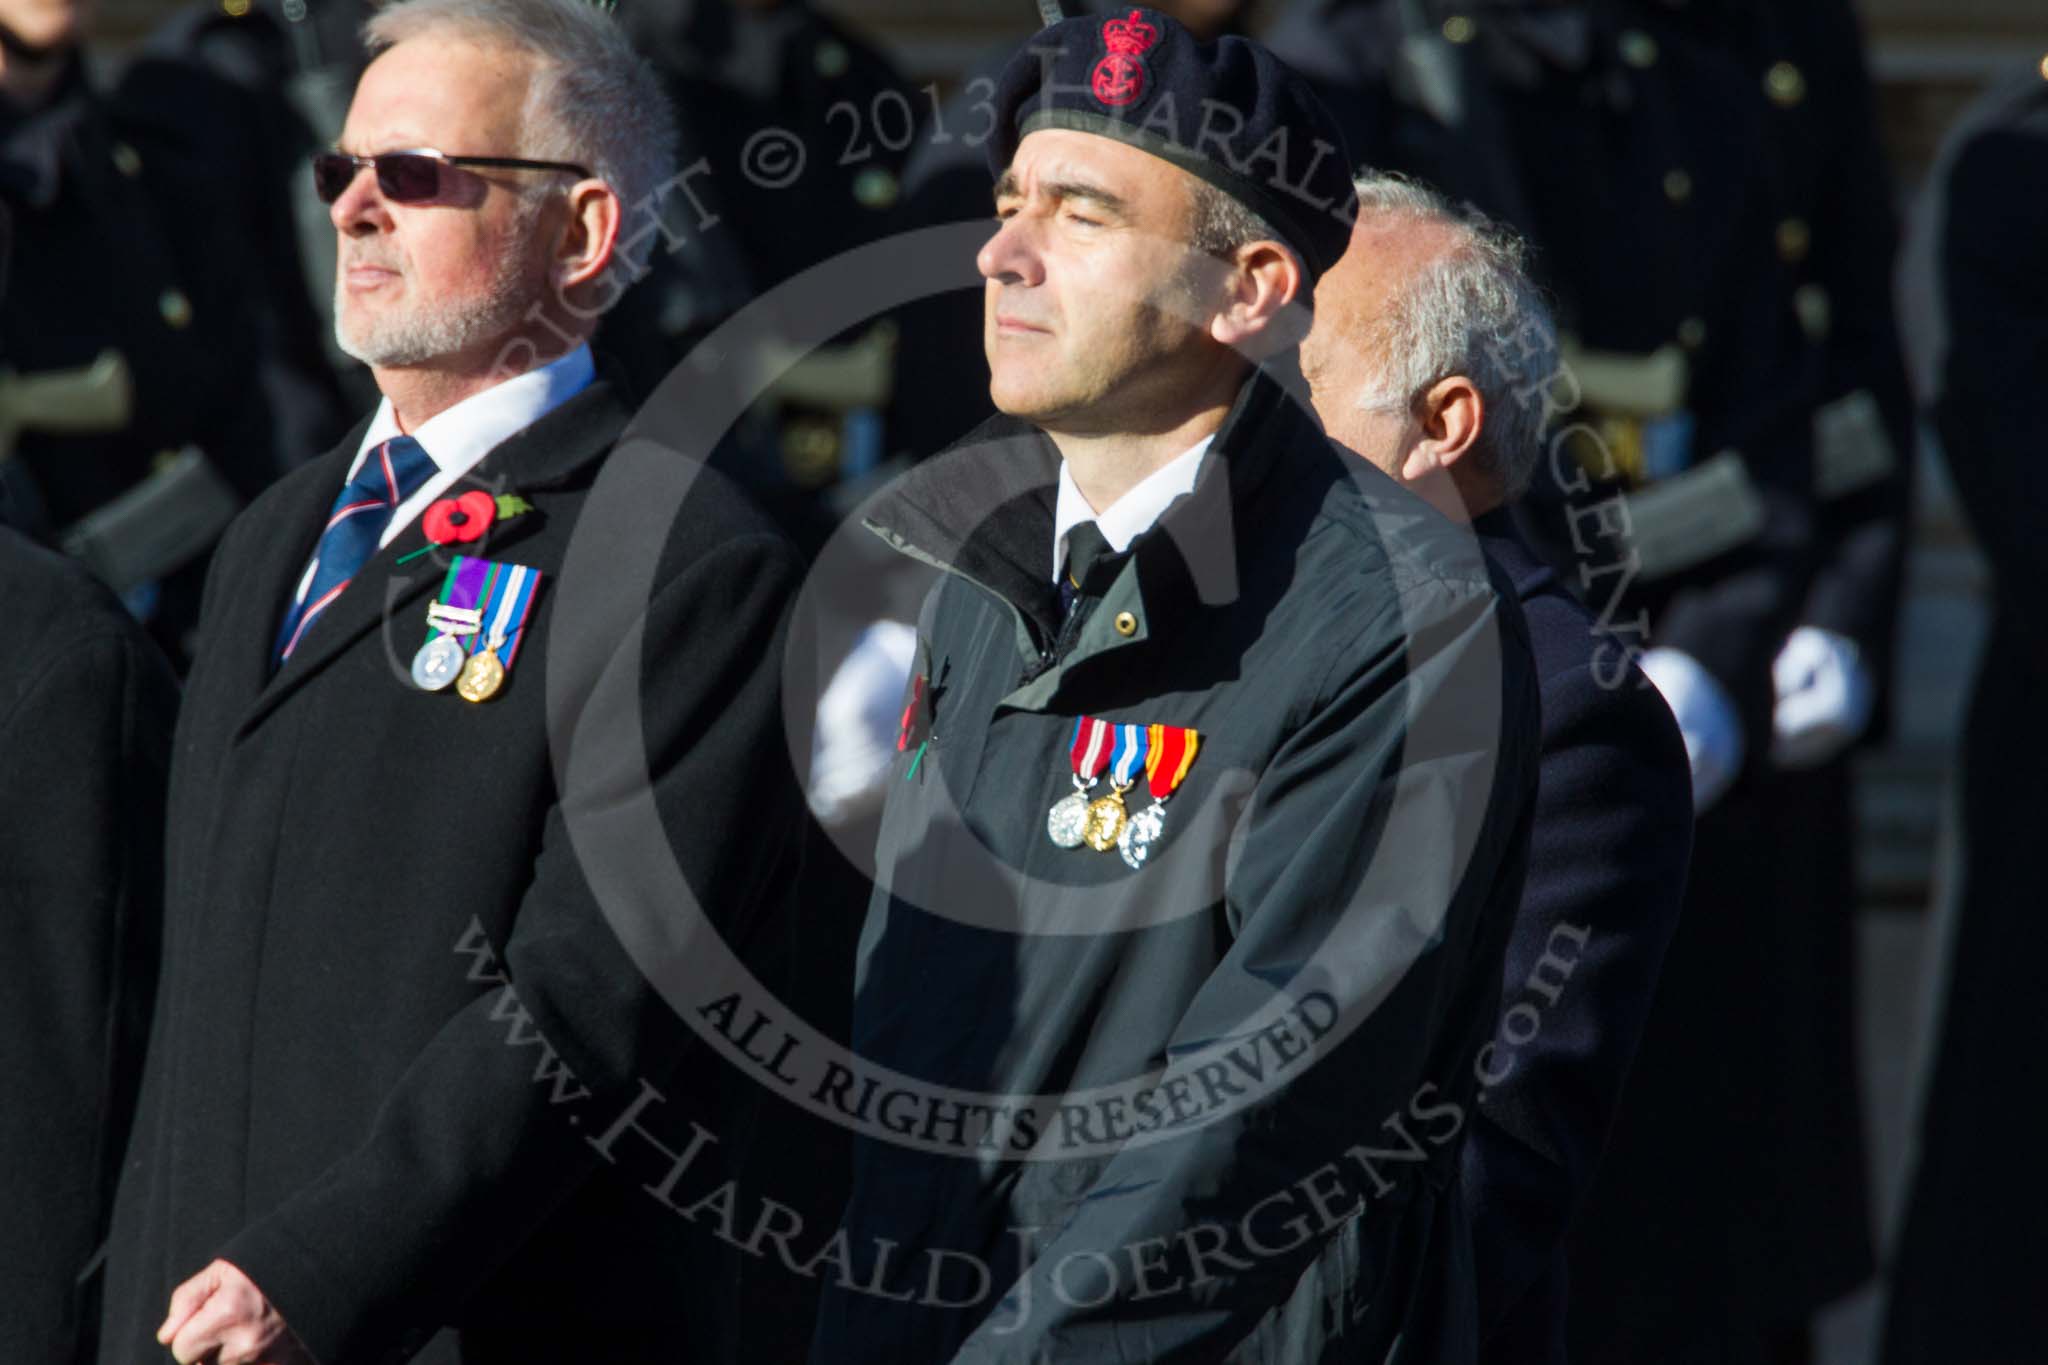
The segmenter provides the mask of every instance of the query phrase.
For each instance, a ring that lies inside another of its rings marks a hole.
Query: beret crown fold
[[[1203,45],[1173,19],[1148,8],[1117,6],[1104,14],[1067,19],[1034,35],[1005,65],[994,94],[995,130],[985,145],[993,174],[1000,176],[1029,132],[1062,128],[1109,137],[1151,153],[1197,176],[1256,212],[1300,255],[1311,276],[1320,276],[1344,253],[1353,217],[1350,161],[1340,128],[1304,80],[1262,45],[1234,35]]]

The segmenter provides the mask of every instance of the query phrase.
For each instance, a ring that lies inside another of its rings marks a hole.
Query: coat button
[[[1692,178],[1683,168],[1670,170],[1664,177],[1663,186],[1667,198],[1674,204],[1685,204],[1692,197],[1694,186]]]
[[[1639,69],[1649,69],[1655,65],[1659,56],[1659,48],[1654,38],[1640,30],[1631,29],[1624,32],[1619,36],[1617,47],[1620,57],[1630,66]]]
[[[885,167],[871,166],[862,170],[855,178],[852,188],[853,198],[865,208],[879,211],[893,207],[899,196],[900,188],[896,177]]]
[[[1133,613],[1126,611],[1118,614],[1114,621],[1114,627],[1119,634],[1125,637],[1132,637],[1138,630],[1138,619]]]
[[[1680,324],[1677,334],[1679,342],[1688,350],[1697,350],[1705,345],[1707,338],[1707,327],[1705,321],[1697,317],[1688,317]]]
[[[132,178],[140,174],[143,164],[140,155],[134,147],[125,142],[116,142],[111,149],[111,159],[118,171],[125,177]]]
[[[1825,341],[1831,333],[1832,321],[1832,308],[1830,296],[1825,288],[1817,284],[1808,284],[1796,291],[1793,297],[1793,306],[1800,323],[1810,340],[1817,343]]]
[[[1473,19],[1464,15],[1453,15],[1445,20],[1442,27],[1443,36],[1451,43],[1461,45],[1471,42],[1476,35],[1476,25]]]
[[[181,290],[173,288],[163,292],[159,299],[159,309],[164,322],[174,330],[181,330],[189,326],[193,317],[192,303]]]
[[[1790,108],[1801,103],[1805,96],[1806,88],[1803,74],[1797,66],[1790,62],[1781,61],[1770,67],[1765,78],[1766,93],[1772,101],[1782,107]]]
[[[1789,218],[1779,224],[1776,234],[1777,246],[1781,259],[1790,264],[1796,264],[1805,260],[1810,249],[1811,235],[1809,226],[1803,219]]]

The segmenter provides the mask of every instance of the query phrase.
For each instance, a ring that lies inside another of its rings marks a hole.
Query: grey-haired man
[[[370,365],[384,401],[343,444],[277,485],[230,529],[215,563],[174,759],[165,968],[140,1111],[116,1206],[103,1360],[338,1363],[408,1356],[442,1331],[462,1361],[729,1359],[715,1338],[731,1311],[730,1266],[587,1142],[649,1085],[669,1086],[720,1132],[726,1069],[702,1057],[620,944],[579,836],[574,778],[650,797],[671,837],[648,856],[673,860],[720,933],[741,951],[759,942],[799,811],[781,737],[780,626],[798,565],[762,517],[706,470],[669,524],[634,642],[599,640],[554,607],[558,593],[611,570],[606,557],[570,553],[627,416],[585,344],[628,256],[650,244],[642,209],[666,175],[673,135],[658,84],[603,10],[574,0],[400,0],[367,26],[373,52],[335,150],[314,165],[339,238],[338,339]],[[591,758],[580,724],[623,650],[624,706],[637,704],[639,750]]]
[[[1540,460],[1541,386],[1557,363],[1551,319],[1522,268],[1521,243],[1413,182],[1375,174],[1359,180],[1360,209],[1349,252],[1316,288],[1316,324],[1301,355],[1326,430],[1459,522],[1469,522],[1484,552],[1512,581],[1528,625],[1541,690],[1542,744],[1527,880],[1515,914],[1502,985],[1502,1024],[1480,1059],[1484,1096],[1461,1165],[1471,1213],[1485,1359],[1531,1365],[1563,1360],[1564,1232],[1589,1182],[1649,1009],[1660,962],[1676,924],[1691,842],[1692,808],[1685,751],[1668,708],[1610,636],[1520,539],[1508,508]]]

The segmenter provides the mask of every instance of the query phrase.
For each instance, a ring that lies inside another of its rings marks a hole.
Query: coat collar
[[[237,667],[257,680],[252,704],[237,734],[246,734],[305,682],[372,629],[441,580],[432,565],[399,567],[397,561],[427,546],[421,518],[415,520],[373,556],[280,669],[265,680],[276,622],[317,541],[324,515],[355,456],[367,420],[318,461],[280,501],[272,516],[290,531],[265,538],[249,573],[252,590],[267,609],[260,629],[242,620],[236,640],[221,642],[220,648],[237,652]],[[629,416],[617,394],[601,379],[493,449],[472,471],[471,479],[523,495],[548,492],[574,483],[613,445]],[[545,505],[494,532],[488,544],[494,556],[533,536],[545,522]]]
[[[1010,700],[1020,706],[1048,701],[1071,665],[1144,644],[1155,622],[1237,597],[1236,556],[1244,548],[1239,529],[1257,525],[1249,510],[1274,469],[1309,444],[1327,453],[1328,442],[1302,396],[1263,370],[1248,380],[1219,430],[1193,490],[1170,505],[1152,530],[1138,539],[1124,568],[1062,666],[1027,682]],[[1044,649],[1059,633],[1062,607],[1050,577],[1049,559],[1060,457],[1049,438],[1028,424],[1000,416],[904,477],[865,519],[869,528],[899,551],[970,580],[1005,602],[1019,616],[1021,651]],[[1139,624],[1129,636],[1113,628],[1115,620],[1128,609]]]
[[[76,139],[95,111],[96,102],[81,59],[74,55],[56,90],[39,106],[26,110],[0,99],[0,192],[37,210],[49,208],[61,190],[66,147]]]
[[[1508,508],[1500,507],[1483,514],[1473,520],[1472,529],[1482,551],[1510,581],[1518,600],[1525,602],[1557,581],[1555,573],[1524,541]]]

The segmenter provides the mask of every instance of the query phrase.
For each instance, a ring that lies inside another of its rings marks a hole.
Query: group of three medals
[[[1101,853],[1116,850],[1131,869],[1141,869],[1165,829],[1165,805],[1183,781],[1199,750],[1200,733],[1180,726],[1115,724],[1091,717],[1079,717],[1068,748],[1074,791],[1055,804],[1047,815],[1047,831],[1052,843],[1067,850],[1086,846]],[[1126,807],[1125,796],[1142,774],[1154,800],[1133,815]],[[1098,798],[1090,795],[1106,770],[1112,790]]]

